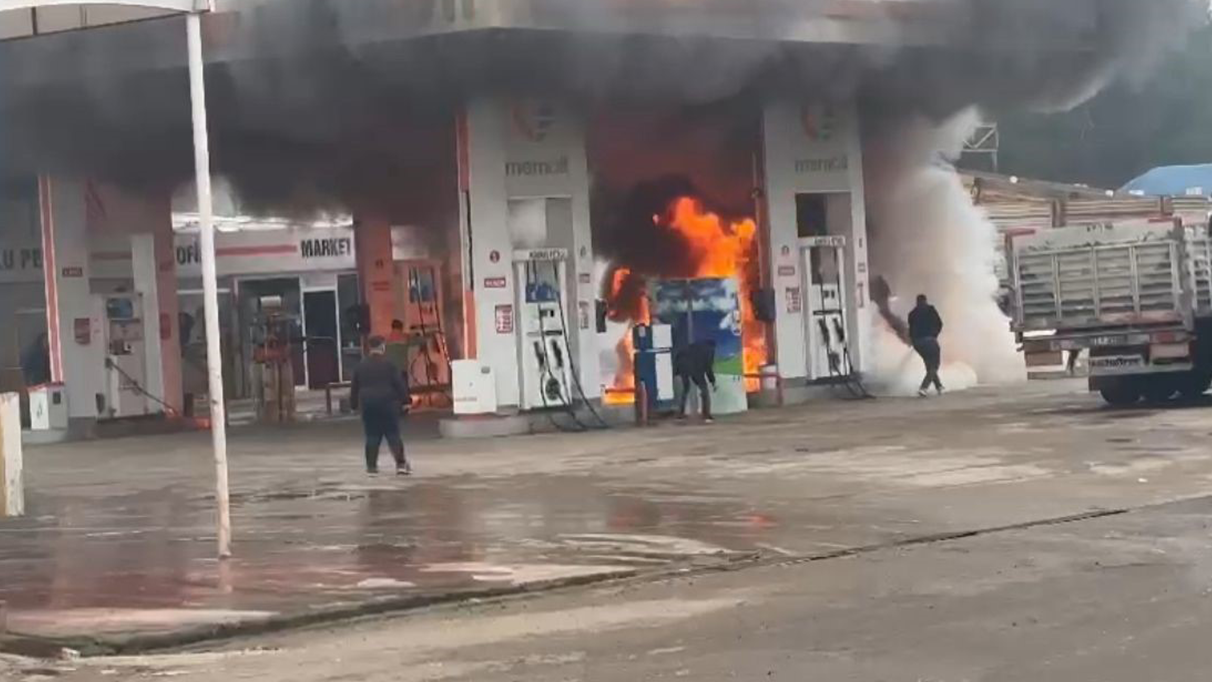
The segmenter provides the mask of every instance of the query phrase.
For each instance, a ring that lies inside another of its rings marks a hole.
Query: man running
[[[937,393],[941,395],[944,389],[938,373],[941,362],[941,350],[938,339],[943,327],[943,321],[934,306],[930,305],[924,293],[917,296],[916,306],[908,315],[909,334],[914,349],[921,357],[926,367],[926,375],[919,389],[919,396],[926,397],[929,386],[933,385]]]
[[[396,463],[397,475],[411,475],[411,468],[405,456],[399,423],[401,411],[411,403],[409,389],[404,376],[394,364],[386,358],[386,342],[382,336],[374,336],[369,341],[369,355],[355,370],[351,384],[350,398],[352,407],[361,410],[365,439],[365,457],[367,472],[372,475],[378,473],[378,461],[381,442],[386,439]]]

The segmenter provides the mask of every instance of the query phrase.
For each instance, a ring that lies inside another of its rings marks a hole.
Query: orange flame
[[[705,211],[697,199],[682,196],[672,203],[670,227],[681,233],[693,252],[697,266],[694,275],[698,277],[735,277],[738,282],[741,313],[744,371],[747,376],[757,374],[767,358],[765,325],[756,319],[751,300],[753,291],[760,285],[759,263],[757,259],[757,226],[755,220],[748,218],[730,222],[713,213]],[[751,392],[759,389],[759,380],[746,377],[746,389]]]
[[[747,375],[757,374],[768,356],[764,324],[756,319],[751,301],[751,294],[760,284],[760,263],[757,256],[757,224],[752,218],[729,221],[705,209],[698,199],[691,197],[678,197],[671,202],[665,215],[653,215],[653,221],[657,229],[671,229],[678,233],[689,249],[693,271],[658,273],[674,276],[712,277],[732,277],[738,280],[744,351],[744,370]],[[633,401],[632,340],[628,330],[616,348],[621,364],[615,379],[615,386],[607,391],[607,403],[624,403]],[[614,272],[610,295],[612,302],[631,293],[625,285],[633,273],[628,269],[620,268]],[[647,298],[641,290],[640,313],[632,323],[648,323],[650,318]],[[746,378],[746,390],[755,391],[760,387],[757,379]]]
[[[627,296],[626,286],[633,273],[629,268],[621,267],[614,270],[608,300],[612,302],[616,314],[622,314],[625,309],[632,309],[634,318],[615,347],[618,366],[611,386],[607,387],[603,395],[603,403],[610,405],[619,405],[635,403],[634,352],[634,344],[631,331],[635,324],[648,322],[649,316],[646,296],[641,292],[632,294],[638,297],[635,306],[619,305],[621,298]]]

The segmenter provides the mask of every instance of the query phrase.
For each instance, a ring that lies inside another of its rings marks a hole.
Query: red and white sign
[[[357,268],[355,243],[353,229],[342,227],[323,227],[319,228],[291,229],[216,233],[216,265],[219,276],[328,271],[350,271]],[[179,234],[174,237],[177,276],[195,277],[201,275],[201,261],[197,234]]]
[[[794,277],[797,272],[795,265],[782,265],[778,267],[778,275],[781,277]]]
[[[514,330],[514,321],[513,306],[509,304],[502,304],[495,306],[494,319],[496,333],[501,334],[512,334]]]
[[[788,287],[786,290],[786,296],[787,312],[790,314],[798,314],[802,312],[802,302],[801,289],[798,287]]]
[[[504,277],[488,277],[484,279],[484,287],[487,289],[502,289],[507,288],[507,279]]]
[[[90,318],[74,318],[73,325],[74,337],[77,344],[82,345],[89,345],[91,341],[91,336],[92,326]]]
[[[83,267],[73,266],[71,267],[65,267],[61,269],[61,275],[65,278],[82,278],[84,275]]]

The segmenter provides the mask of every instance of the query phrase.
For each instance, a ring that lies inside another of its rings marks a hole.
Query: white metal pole
[[[211,429],[216,478],[217,530],[218,554],[222,560],[231,556],[231,528],[229,498],[225,406],[224,402],[214,237],[213,212],[201,31],[201,13],[191,11],[187,16],[187,32],[198,215],[200,228],[200,255],[202,272]]]

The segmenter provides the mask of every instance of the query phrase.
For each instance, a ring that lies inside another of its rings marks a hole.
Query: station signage
[[[570,164],[567,156],[561,156],[557,158],[545,159],[528,159],[516,161],[506,161],[505,166],[505,177],[532,177],[565,176],[569,174]]]
[[[766,154],[769,176],[798,193],[843,193],[853,191],[854,178],[861,169],[861,159],[857,151],[858,133],[854,113],[851,109],[823,103],[806,103],[799,106],[789,104],[767,107],[764,122]]]
[[[802,312],[802,300],[801,289],[798,287],[787,287],[785,293],[787,314],[798,314]]]
[[[568,195],[578,191],[575,181],[579,167],[583,167],[582,144],[578,128],[567,124],[572,115],[556,102],[540,99],[522,99],[504,103],[496,109],[502,124],[504,157],[501,161],[507,195],[511,197],[528,197]]]
[[[513,306],[510,304],[501,304],[494,307],[494,327],[497,334],[510,334],[514,333],[514,317]]]
[[[794,163],[794,173],[799,174],[812,174],[845,172],[849,170],[849,157],[845,155],[797,159]]]
[[[302,239],[299,244],[300,256],[305,259],[342,257],[353,254],[353,237],[329,237],[326,238]]]
[[[805,237],[799,239],[799,244],[801,248],[815,248],[819,247],[834,248],[843,248],[846,244],[846,237],[839,235],[827,235],[823,236]]]
[[[0,281],[37,281],[41,279],[43,265],[41,248],[34,246],[27,246],[23,247],[0,247]]]
[[[519,250],[514,252],[514,258],[515,262],[531,262],[536,261],[545,262],[566,260],[569,256],[568,250],[557,248],[551,248],[549,249],[539,249]]]
[[[357,268],[355,243],[351,229],[336,227],[299,230],[276,230],[216,233],[216,263],[219,276],[249,276],[280,273],[353,270]],[[200,245],[196,234],[180,234],[175,237],[175,257],[178,274],[182,276],[201,276]]]

